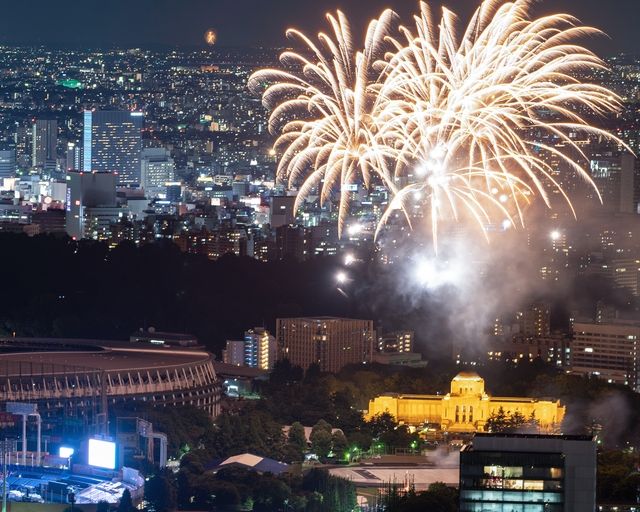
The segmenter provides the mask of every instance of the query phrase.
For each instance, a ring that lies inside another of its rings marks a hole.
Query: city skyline
[[[364,4],[355,0],[323,0],[319,2],[286,0],[271,2],[255,0],[209,2],[204,0],[191,0],[185,4],[170,0],[139,0],[134,3],[116,0],[107,4],[92,0],[80,4],[66,0],[54,4],[43,0],[36,0],[27,4],[14,2],[5,8],[0,23],[0,43],[11,44],[107,47],[155,46],[205,46],[204,33],[211,28],[217,32],[217,44],[222,47],[254,46],[279,47],[289,45],[283,32],[292,25],[312,34],[324,27],[324,12],[342,9],[356,23],[356,30],[363,29],[368,19],[379,15],[383,8],[390,7],[400,15],[404,23],[410,23],[410,15],[418,9],[418,2],[403,0],[372,0]],[[640,5],[634,0],[618,0],[614,9],[603,9],[600,0],[561,0],[552,2],[547,0],[535,6],[534,11],[540,14],[567,12],[579,18],[582,23],[600,28],[608,36],[587,41],[587,45],[603,55],[640,52],[640,33],[634,27],[635,20],[640,13]],[[458,0],[446,3],[449,8],[459,13],[462,24],[479,3],[471,0]],[[429,5],[439,6],[443,3],[439,0]]]

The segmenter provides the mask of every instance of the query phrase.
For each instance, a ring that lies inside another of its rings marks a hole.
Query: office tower
[[[637,213],[634,194],[636,168],[636,159],[632,154],[625,154],[616,156],[610,155],[598,156],[590,161],[591,176],[601,196],[604,210],[614,213]]]
[[[520,331],[525,337],[546,336],[550,334],[550,308],[548,304],[541,302],[537,302],[532,304],[519,315]]]
[[[55,170],[56,166],[57,152],[57,120],[47,120],[37,119],[32,126],[32,166],[48,170]]]
[[[170,155],[170,151],[164,148],[144,148],[141,154],[141,164],[140,185],[145,191],[148,197],[152,198],[161,195],[166,196],[167,182],[174,182],[174,173],[175,167],[174,162]]]
[[[277,318],[276,336],[278,349],[278,359],[287,358],[292,364],[307,368],[313,364],[318,364],[322,371],[338,372],[341,368],[348,364],[357,364],[371,361],[375,332],[373,328],[373,321],[356,319],[328,317]]]
[[[81,170],[82,166],[82,147],[78,143],[74,142],[67,143],[66,158],[66,164],[65,171]]]
[[[270,216],[271,214],[270,224],[273,229],[295,223],[295,216],[294,207],[296,196],[273,196],[271,199],[271,203]]]
[[[85,222],[88,208],[107,207],[115,208],[116,204],[116,173],[101,173],[69,172],[67,176],[66,226],[67,235],[75,239],[82,239],[85,234]]]
[[[292,259],[300,261],[306,260],[311,255],[311,234],[307,229],[301,226],[296,226],[285,224],[276,228],[276,242],[277,258],[281,260],[284,259]]]
[[[27,168],[31,166],[32,149],[32,131],[33,133],[32,125],[27,126],[16,123],[16,130],[14,138],[16,153],[16,160],[18,165],[24,168]]]
[[[464,447],[460,454],[460,512],[594,512],[596,495],[596,442],[589,436],[504,434],[476,434],[471,444]]]
[[[590,323],[576,322],[573,327],[574,333],[574,340],[572,346],[572,360],[571,369],[572,373],[594,375],[613,383],[628,385],[636,391],[640,391],[640,385],[638,378],[640,351],[638,345],[640,341],[640,322],[617,320],[606,323]]]
[[[16,153],[15,149],[7,147],[0,149],[0,178],[10,178],[16,176]]]
[[[619,258],[613,259],[608,267],[610,268],[612,278],[617,288],[626,288],[636,297],[640,295],[640,259],[631,257],[632,258]]]
[[[141,135],[143,124],[143,114],[139,112],[121,111],[84,111],[83,141],[83,171],[88,172],[110,172],[117,173],[117,180],[119,185],[131,186],[140,184],[140,157],[142,148]]]

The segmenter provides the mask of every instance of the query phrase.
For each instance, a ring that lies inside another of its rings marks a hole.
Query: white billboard
[[[89,439],[88,452],[88,464],[91,466],[108,469],[115,469],[116,459],[116,446],[114,442],[107,441],[96,439]]]

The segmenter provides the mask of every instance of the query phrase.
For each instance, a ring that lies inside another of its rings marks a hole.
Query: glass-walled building
[[[596,449],[592,438],[585,436],[520,435],[515,434],[477,434],[472,444],[462,449],[460,463],[460,512],[592,512],[595,508]]]

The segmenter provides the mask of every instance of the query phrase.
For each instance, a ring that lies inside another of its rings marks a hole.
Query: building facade
[[[50,170],[55,170],[57,157],[57,120],[42,120],[40,119],[35,121],[32,127],[32,166]]]
[[[287,358],[292,364],[306,368],[317,363],[322,371],[337,372],[346,365],[367,362],[371,361],[375,336],[373,321],[356,319],[329,317],[302,317],[277,319],[276,335],[279,359]]]
[[[368,419],[382,413],[390,413],[398,422],[410,425],[434,425],[444,431],[464,433],[482,432],[489,418],[501,410],[508,416],[518,413],[528,419],[534,417],[542,431],[553,431],[560,427],[565,414],[565,407],[558,401],[550,401],[519,397],[491,397],[485,391],[484,381],[478,374],[471,372],[462,372],[452,379],[450,392],[445,395],[411,395],[387,394],[376,397],[369,402]]]
[[[462,449],[460,456],[460,512],[591,512],[595,511],[596,485],[596,444],[591,437],[583,436],[519,435],[515,434],[479,434],[474,437],[473,442]]]
[[[640,334],[640,322],[626,322],[619,320],[606,323],[588,323],[576,322],[573,327],[574,333],[574,338],[572,346],[572,362],[571,371],[578,374],[593,375],[613,383],[628,385],[636,391],[640,391],[640,385],[638,377],[638,365]]]
[[[127,111],[84,111],[83,141],[83,171],[113,172],[118,174],[118,184],[127,186],[140,184],[140,159],[142,147],[141,131],[143,127],[144,118],[142,113]]]
[[[162,196],[166,197],[166,188],[168,182],[173,182],[175,178],[174,172],[175,165],[169,151],[164,148],[144,148],[141,154],[141,163],[140,186],[144,189],[147,196],[152,198]]]
[[[103,172],[88,173],[84,172],[68,172],[67,177],[66,222],[66,230],[68,235],[73,238],[78,239],[85,237],[87,229],[86,223],[89,210],[93,208],[104,207],[115,209],[116,205],[116,183],[117,177],[115,173]]]

